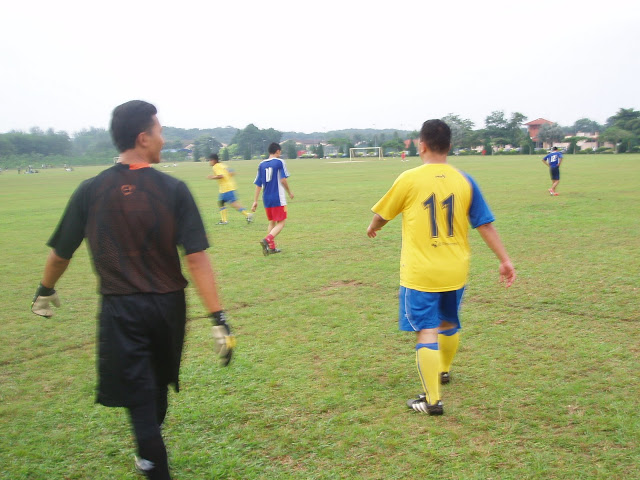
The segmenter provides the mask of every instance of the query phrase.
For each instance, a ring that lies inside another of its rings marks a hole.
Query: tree
[[[404,141],[398,138],[394,138],[383,143],[381,146],[384,150],[399,151],[403,151],[404,149]]]
[[[612,143],[615,145],[614,152],[618,154],[631,149],[631,144],[635,137],[635,135],[631,132],[615,126],[613,126],[606,129],[601,136],[601,139]],[[622,144],[624,142],[628,143],[623,147],[618,143]]]
[[[173,140],[169,141],[165,141],[165,143],[163,149],[168,150],[173,149],[178,150],[182,148],[183,148],[183,146],[182,141],[178,140]]]
[[[576,135],[580,132],[593,134],[603,131],[603,126],[594,121],[587,118],[581,118],[575,122],[571,130],[572,135]]]
[[[75,133],[72,143],[72,153],[76,156],[104,156],[109,159],[117,155],[117,151],[114,146],[109,132],[102,128],[85,129]]]
[[[222,146],[222,144],[214,138],[208,135],[204,135],[196,139],[194,143],[194,161],[199,161],[201,157],[208,158],[211,154],[215,153],[217,154]]]
[[[335,137],[331,138],[327,141],[329,145],[332,145],[338,147],[338,154],[349,154],[349,147],[351,143],[348,137]]]
[[[322,144],[321,143],[317,146],[316,153],[318,157],[319,158],[324,158],[324,149]]]
[[[408,149],[408,155],[411,156],[417,156],[417,151],[416,147],[414,143],[414,138],[410,138]]]
[[[282,136],[282,132],[272,129],[261,130],[253,124],[249,124],[242,130],[238,130],[230,143],[238,145],[238,152],[246,159],[250,159],[254,156],[262,154],[266,154],[268,145],[272,143],[280,143]]]
[[[15,153],[15,150],[13,145],[9,139],[8,140],[7,135],[0,134],[0,155],[10,155]]]
[[[538,137],[542,142],[552,144],[561,141],[564,137],[564,133],[561,127],[556,123],[546,124],[542,125],[539,131]]]
[[[491,138],[502,136],[507,129],[508,122],[504,115],[504,111],[494,111],[485,118],[485,130],[488,136]]]
[[[288,159],[293,159],[297,158],[297,146],[295,141],[293,140],[289,140],[283,143],[283,145],[285,149],[285,154]]]
[[[637,130],[633,133],[640,134],[640,123],[637,121],[640,120],[640,111],[637,111],[632,108],[624,109],[626,108],[620,108],[618,112],[607,120],[607,127],[615,126],[624,130],[632,131]]]
[[[495,111],[485,118],[485,137],[491,140],[491,143],[495,145],[504,145],[508,144],[515,145],[519,145],[523,142],[525,134],[521,128],[522,123],[528,118],[520,112],[513,112],[508,120],[505,116],[504,111]]]
[[[473,130],[474,123],[468,119],[463,119],[451,113],[441,119],[443,121],[451,128],[452,138],[452,148],[457,149],[455,148],[469,147],[469,140]]]
[[[229,161],[230,158],[229,149],[225,147],[221,150],[222,160],[223,161]]]

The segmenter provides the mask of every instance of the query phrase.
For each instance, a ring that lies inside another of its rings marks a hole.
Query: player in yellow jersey
[[[221,219],[218,225],[226,225],[228,222],[227,217],[226,206],[227,202],[245,216],[247,223],[253,222],[253,214],[243,207],[238,200],[235,192],[236,188],[236,183],[233,177],[235,173],[222,163],[221,163],[217,154],[210,154],[209,159],[214,173],[206,178],[218,180],[219,188],[219,208]]]
[[[399,305],[399,328],[404,331],[413,331],[417,333],[416,362],[424,393],[406,403],[410,409],[432,415],[442,415],[443,409],[440,394],[440,383],[449,383],[449,370],[458,347],[460,323],[458,313],[468,275],[470,251],[467,235],[469,224],[478,230],[484,241],[498,257],[500,278],[507,288],[515,281],[516,272],[493,224],[494,218],[475,181],[468,175],[447,164],[447,155],[451,145],[451,129],[442,120],[427,120],[420,131],[419,153],[424,165],[406,171],[399,176],[389,190],[373,207],[374,215],[366,234],[372,239],[383,226],[398,215],[402,213],[402,239]]]

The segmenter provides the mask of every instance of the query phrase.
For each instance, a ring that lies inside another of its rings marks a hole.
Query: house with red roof
[[[541,126],[547,124],[553,124],[554,122],[541,118],[539,118],[524,124],[528,129],[528,133],[531,139],[534,143],[537,148],[542,146],[538,136]]]

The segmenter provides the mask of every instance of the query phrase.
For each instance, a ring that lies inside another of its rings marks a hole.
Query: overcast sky
[[[569,126],[583,116],[602,123],[622,107],[640,109],[640,6],[632,0],[583,1],[571,0],[453,0],[436,2],[428,0],[346,0],[194,1],[164,2],[112,0],[108,2],[26,0],[5,2],[1,10],[0,47],[0,132],[38,127],[71,133],[90,127],[107,128],[113,107],[134,98],[154,102],[164,125],[185,128],[239,127],[252,123],[261,128],[307,132],[352,128],[418,129],[424,120],[453,113],[472,120],[479,129],[492,111],[521,112],[531,120],[541,117]]]

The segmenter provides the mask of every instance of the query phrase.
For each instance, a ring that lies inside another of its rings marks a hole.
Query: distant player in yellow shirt
[[[501,280],[508,288],[516,278],[515,270],[493,224],[494,218],[477,185],[471,177],[446,163],[451,144],[451,131],[448,125],[440,120],[427,120],[420,131],[419,153],[424,165],[406,171],[399,176],[389,190],[373,207],[374,216],[367,230],[368,237],[374,238],[383,226],[398,215],[402,213],[402,239],[399,304],[399,329],[405,331],[413,331],[417,333],[416,362],[424,393],[406,403],[411,410],[440,416],[444,411],[440,395],[440,383],[449,383],[449,370],[458,347],[460,323],[458,313],[468,275],[470,251],[467,235],[469,224],[475,228],[500,261],[499,271]]]
[[[228,224],[226,208],[227,203],[236,209],[245,216],[247,223],[253,222],[253,214],[241,205],[238,200],[235,192],[237,187],[233,177],[235,173],[222,163],[221,163],[217,154],[212,154],[209,156],[210,164],[213,169],[213,174],[208,176],[208,178],[218,180],[219,188],[219,208],[221,219],[218,225],[224,225]]]

